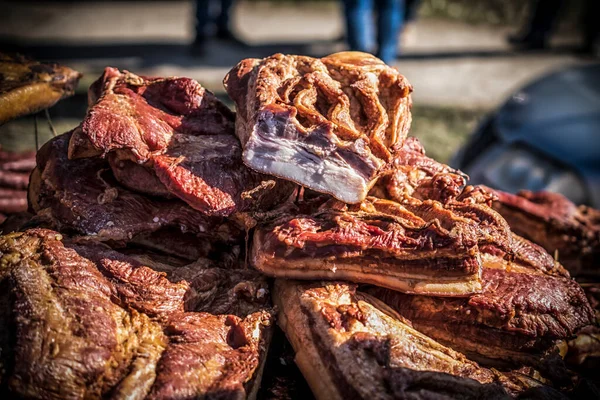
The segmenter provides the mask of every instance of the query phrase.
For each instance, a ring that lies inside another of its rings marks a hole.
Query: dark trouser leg
[[[583,10],[583,16],[582,21],[584,37],[584,50],[589,51],[594,51],[593,47],[600,38],[600,24],[598,20],[600,16],[600,0],[586,0]]]
[[[197,0],[195,12],[196,12],[196,23],[195,27],[196,33],[195,40],[200,41],[204,38],[207,33],[207,29],[210,22],[210,0]]]
[[[416,18],[421,1],[422,0],[406,0],[405,5],[404,22],[413,22]]]
[[[545,40],[548,38],[555,26],[565,0],[536,0],[534,4],[530,27],[528,32],[533,38]]]
[[[346,29],[346,34],[349,46],[351,50],[358,51],[369,52],[373,29],[372,24],[373,9],[372,0],[343,0],[344,6]]]
[[[230,16],[234,0],[220,0],[220,8],[221,6],[220,12],[216,21],[217,29],[222,32],[230,30]]]
[[[404,17],[404,0],[376,0],[377,7],[378,29],[378,55],[384,62],[388,63],[396,59],[398,48],[399,33]]]

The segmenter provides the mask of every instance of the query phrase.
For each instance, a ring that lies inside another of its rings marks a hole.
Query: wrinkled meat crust
[[[397,147],[402,145],[410,125],[411,87],[402,75],[371,55],[355,52],[334,54],[320,59],[279,54],[263,59],[246,59],[239,63],[226,77],[224,83],[228,93],[237,105],[236,132],[244,148],[243,159],[247,165],[258,171],[288,179],[308,188],[329,194],[347,203],[357,203],[363,200],[377,177],[390,162]]]
[[[480,259],[476,241],[469,230],[449,229],[438,224],[429,224],[392,202],[383,202],[384,211],[373,210],[350,212],[330,210],[318,211],[311,215],[294,215],[284,216],[269,226],[258,229],[255,234],[250,262],[259,270],[273,276],[306,279],[350,279],[357,282],[376,284],[405,292],[454,296],[479,292]],[[377,208],[380,201],[369,206]]]
[[[526,387],[520,382],[513,381],[500,373],[482,368],[462,355],[430,339],[413,329],[406,320],[368,295],[355,291],[355,286],[342,283],[313,283],[303,284],[292,281],[276,280],[274,301],[281,310],[279,324],[286,333],[296,352],[296,361],[318,398],[334,399],[357,398],[367,399],[374,393],[381,394],[382,398],[402,398],[405,390],[416,387],[429,392],[429,397],[444,395],[452,397],[459,394],[465,398],[475,398],[506,397],[504,390],[514,393],[521,391]]]
[[[207,260],[205,265],[195,264],[193,268],[171,266],[152,261],[148,266],[134,257],[119,253],[100,243],[63,242],[60,233],[39,229],[0,237],[0,248],[4,275],[0,277],[0,283],[8,279],[12,286],[16,346],[8,384],[13,392],[26,397],[58,399],[67,398],[100,398],[110,395],[140,398],[189,398],[209,396],[231,399],[250,396],[256,389],[251,382],[259,376],[270,334],[271,315],[266,281],[255,272],[239,270],[224,271]],[[197,312],[207,309],[216,315]],[[162,273],[153,268],[164,268]]]

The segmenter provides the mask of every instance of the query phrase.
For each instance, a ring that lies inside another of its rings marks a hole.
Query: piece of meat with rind
[[[514,232],[538,244],[557,257],[560,262],[574,275],[598,275],[598,260],[600,260],[600,211],[584,205],[577,206],[561,194],[542,191],[538,192],[520,191],[517,195],[488,188],[483,189],[494,194],[495,198],[491,206],[506,219]]]
[[[316,191],[329,194],[346,203],[358,203],[364,199],[377,178],[389,164],[398,145],[402,144],[410,125],[411,87],[404,77],[375,57],[361,52],[342,52],[318,59],[304,56],[276,54],[261,60],[253,59],[242,60],[226,77],[224,83],[229,95],[236,103],[236,133],[242,142],[244,163],[254,170],[289,180]]]
[[[487,358],[530,364],[540,361],[543,353],[551,349],[556,340],[568,339],[593,321],[593,313],[582,289],[576,282],[567,277],[554,275],[543,270],[534,271],[515,266],[501,259],[496,262],[489,256],[484,258],[482,277],[483,291],[464,299],[445,299],[433,297],[408,295],[382,288],[372,288],[367,291],[379,298],[413,323],[415,327],[433,338],[464,352],[474,353]]]
[[[90,107],[82,124],[73,131],[69,142],[69,159],[106,155],[116,180],[124,186],[140,193],[169,198],[178,197],[195,209],[209,216],[227,216],[242,212],[265,211],[285,201],[297,189],[295,184],[257,173],[245,166],[241,160],[242,151],[239,141],[234,134],[234,114],[219,100],[197,82],[188,78],[148,78],[108,68],[98,82],[90,87]]]
[[[284,215],[270,223],[259,227],[255,232],[250,258],[252,265],[260,271],[272,276],[299,279],[345,279],[356,282],[374,284],[405,292],[444,296],[465,296],[480,291],[480,257],[477,238],[470,229],[466,229],[458,223],[454,226],[429,222],[417,217],[398,203],[380,200],[361,204],[361,209],[318,209],[310,215]]]
[[[440,344],[415,330],[407,320],[378,300],[367,294],[356,291],[356,286],[340,282],[316,282],[306,283],[279,279],[275,281],[274,295],[275,303],[281,311],[278,321],[296,351],[295,360],[318,399],[370,399],[374,397],[382,399],[407,398],[406,391],[414,385],[418,393],[427,393],[430,398],[508,398],[507,392],[516,395],[527,388],[526,384],[501,373],[481,367],[461,354]]]
[[[399,202],[416,214],[428,221],[438,221],[462,219],[466,224],[470,223],[472,231],[477,232],[481,246],[492,245],[507,253],[512,253],[512,240],[510,228],[506,221],[496,212],[491,208],[475,203],[457,200],[461,193],[468,177],[461,172],[426,156],[425,151],[419,140],[413,137],[409,137],[395,154],[394,160],[387,174],[381,177],[372,191],[374,196]]]
[[[131,257],[114,250],[102,243],[88,241],[80,243],[68,243],[67,246],[73,249],[81,256],[95,263],[97,268],[110,280],[113,286],[113,296],[120,299],[121,304],[135,309],[152,317],[160,317],[171,313],[184,311],[184,299],[191,286],[184,280],[171,282],[167,277],[166,273],[157,271]]]

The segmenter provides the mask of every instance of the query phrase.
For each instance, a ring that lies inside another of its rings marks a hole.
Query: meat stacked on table
[[[412,88],[402,74],[364,53],[339,53],[321,59],[281,55],[241,61],[225,78],[225,89],[236,104],[237,116],[194,80],[183,78],[147,78],[109,68],[89,90],[89,111],[79,127],[48,142],[39,152],[29,188],[29,203],[38,227],[0,237],[0,318],[5,329],[0,336],[0,386],[10,395],[31,398],[256,398],[291,398],[279,357],[268,357],[263,388],[258,392],[276,320],[293,347],[297,365],[317,399],[335,399],[560,397],[558,390],[573,390],[573,377],[558,352],[563,344],[594,322],[594,313],[583,291],[565,268],[541,247],[517,235],[490,205],[494,194],[484,188],[465,188],[466,176],[427,157],[417,139],[408,137]]]

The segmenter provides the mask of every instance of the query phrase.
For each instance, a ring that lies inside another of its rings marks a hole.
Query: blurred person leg
[[[564,4],[564,0],[534,0],[532,4],[532,14],[528,25],[523,33],[509,37],[509,43],[515,46],[532,49],[540,49],[546,47],[550,36],[555,26]]]
[[[596,57],[600,57],[600,25],[597,18],[600,16],[600,0],[586,0],[583,9],[583,15],[582,22],[584,39],[583,52],[587,53]]]
[[[421,0],[405,0],[404,23],[408,23],[415,22],[421,2]]]
[[[378,22],[377,26],[378,32],[377,36],[378,46],[378,55],[384,62],[389,63],[395,60],[398,52],[399,34],[404,18],[404,0],[375,0],[377,8],[377,18]]]
[[[238,40],[233,33],[231,29],[230,22],[231,18],[230,18],[234,3],[234,0],[220,0],[220,11],[216,19],[217,33],[218,38],[237,42]]]
[[[194,41],[192,44],[192,50],[197,53],[203,53],[205,49],[205,46],[208,33],[208,28],[211,22],[210,9],[210,0],[197,0],[195,3],[195,15],[196,19],[195,24],[195,36]]]
[[[371,46],[373,34],[373,0],[343,0],[344,7],[346,31],[346,36],[350,50],[356,51],[369,52]]]

